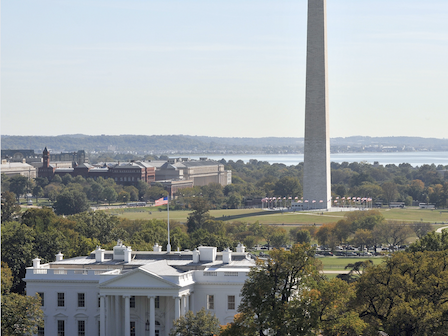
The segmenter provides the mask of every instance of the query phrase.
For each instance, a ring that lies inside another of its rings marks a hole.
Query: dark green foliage
[[[13,280],[12,291],[18,293],[23,293],[25,286],[24,282],[21,279],[25,277],[25,267],[32,265],[32,259],[37,256],[34,253],[35,231],[26,225],[18,222],[2,222],[2,228],[1,243],[2,247],[1,252],[1,258],[3,262],[6,262],[11,269],[13,276]]]
[[[70,191],[67,190],[57,196],[56,201],[54,205],[55,212],[60,215],[69,215],[78,213],[86,211],[89,209],[89,203],[85,194],[85,193],[76,190]]]
[[[1,223],[13,220],[15,215],[16,214],[20,212],[20,206],[17,204],[14,193],[7,191],[5,191],[1,193]]]
[[[27,177],[20,175],[15,175],[9,179],[10,184],[9,185],[9,191],[13,192],[16,196],[16,197],[18,201],[19,197],[27,192],[29,181]]]
[[[448,230],[443,230],[440,234],[433,232],[431,232],[421,238],[414,243],[410,245],[407,251],[412,252],[436,251],[441,251],[448,250]]]
[[[207,199],[203,197],[197,197],[192,200],[191,205],[193,212],[188,215],[187,222],[188,232],[190,233],[195,231],[195,230],[203,228],[204,225],[207,220],[212,219],[209,213],[210,205]]]

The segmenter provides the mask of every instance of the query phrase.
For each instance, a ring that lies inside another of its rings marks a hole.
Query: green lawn
[[[340,257],[321,257],[323,258],[318,258],[323,264],[324,271],[325,270],[344,270],[345,266],[346,266],[351,263],[354,263],[360,261],[370,260],[376,265],[380,264],[383,260],[383,258],[381,257],[364,258]]]
[[[210,214],[216,218],[225,221],[236,221],[253,222],[258,221],[262,224],[293,225],[298,225],[302,224],[309,225],[336,222],[344,217],[346,212],[325,212],[321,213],[309,212],[296,212],[296,213],[265,211],[258,209],[232,209],[230,210],[211,210]],[[380,209],[380,212],[384,215],[387,220],[403,221],[440,223],[445,222],[448,226],[448,210],[432,210],[413,208],[408,208],[404,209]],[[114,209],[106,210],[107,212],[116,214],[120,217],[132,219],[166,219],[167,215],[166,211],[159,212],[157,208],[148,208],[119,209]],[[170,219],[182,222],[186,222],[189,211],[170,211]]]

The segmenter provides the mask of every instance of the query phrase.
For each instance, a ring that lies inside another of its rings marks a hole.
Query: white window
[[[136,299],[135,296],[131,296],[130,299],[130,308],[135,308],[136,303]]]
[[[45,336],[45,332],[44,327],[38,327],[38,330],[37,335],[40,336]]]
[[[207,309],[212,310],[214,309],[214,295],[207,295]]]
[[[156,309],[160,308],[160,298],[161,297],[157,296],[155,298],[155,307]]]
[[[229,295],[227,298],[227,305],[228,305],[227,309],[230,310],[235,310],[235,296],[233,295]]]
[[[64,307],[65,305],[65,294],[63,293],[57,293],[57,306],[60,307]]]

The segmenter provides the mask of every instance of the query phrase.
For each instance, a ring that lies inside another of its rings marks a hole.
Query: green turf
[[[344,270],[345,266],[346,266],[351,263],[353,264],[354,263],[360,261],[370,260],[376,265],[380,264],[384,259],[381,257],[364,258],[336,257],[323,257],[317,259],[321,261],[323,265],[324,270]]]
[[[309,225],[336,222],[344,217],[347,212],[327,212],[319,213],[307,212],[285,213],[266,211],[259,209],[234,209],[230,210],[211,210],[209,213],[217,219],[227,222],[240,221],[252,223],[258,220],[261,224],[292,225],[298,225],[302,224]],[[379,210],[387,220],[403,221],[440,223],[445,222],[448,226],[448,210],[433,210],[413,208],[406,208],[404,209],[381,209]],[[130,219],[166,219],[167,215],[166,211],[159,212],[157,208],[148,208],[139,208],[123,209],[121,208],[106,210],[109,213],[119,214],[118,216]],[[170,211],[170,218],[182,222],[186,222],[189,211]]]

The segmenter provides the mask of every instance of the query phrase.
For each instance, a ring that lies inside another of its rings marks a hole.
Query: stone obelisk
[[[331,205],[330,147],[329,128],[327,63],[326,42],[326,0],[308,0],[307,46],[306,87],[305,126],[304,161],[303,198],[304,208],[319,209],[328,209]]]

